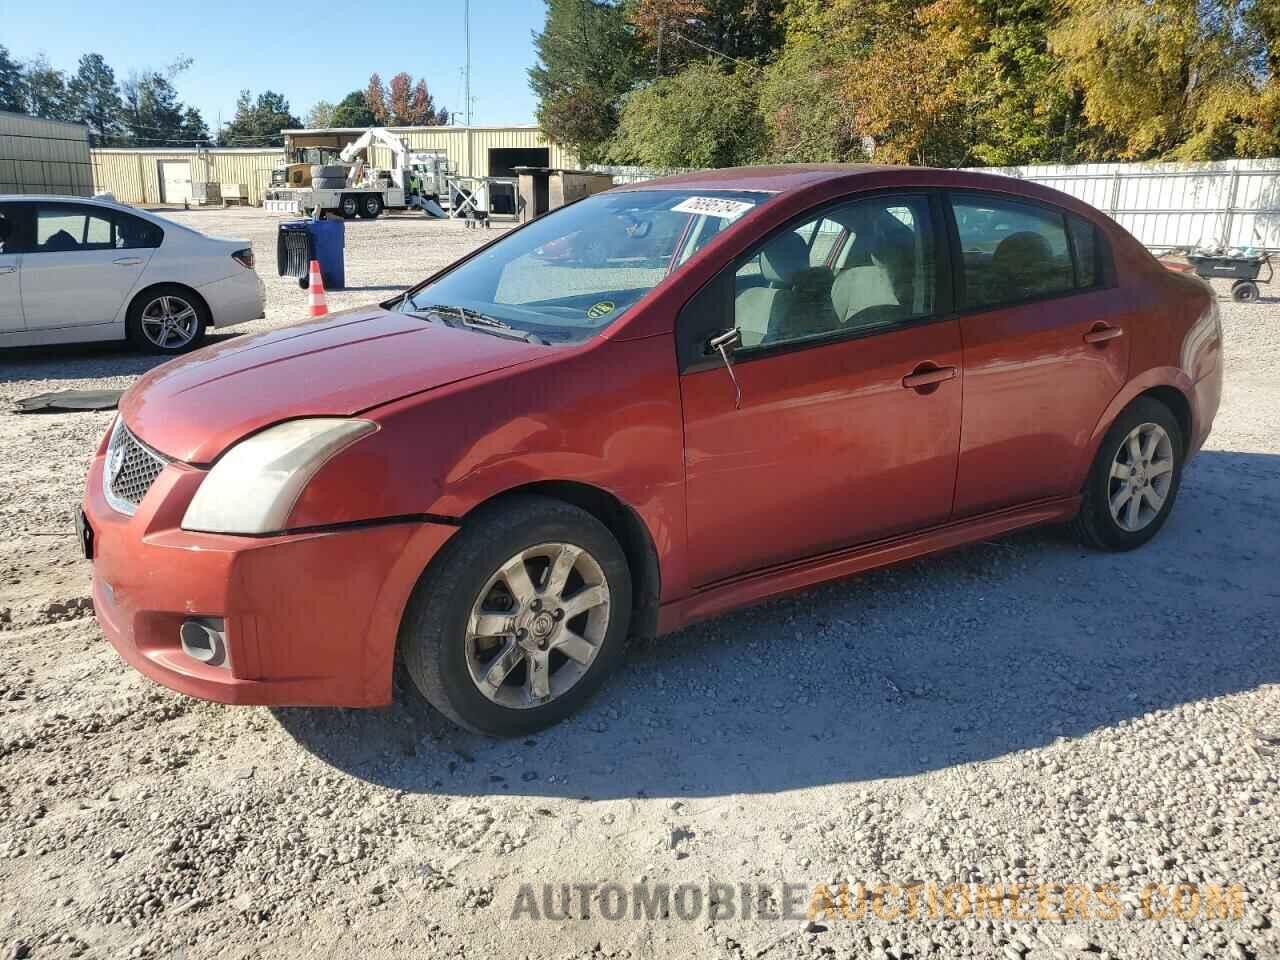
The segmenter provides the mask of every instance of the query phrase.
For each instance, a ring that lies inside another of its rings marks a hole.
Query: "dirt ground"
[[[12,400],[53,389],[127,385],[154,362],[115,345],[6,352],[0,362],[0,957],[214,957],[849,958],[1280,957],[1280,752],[1268,738],[1280,737],[1280,299],[1223,306],[1228,362],[1224,402],[1206,450],[1188,469],[1173,518],[1153,544],[1127,556],[1087,552],[1053,529],[1031,532],[801,594],[631,648],[625,666],[582,714],[527,741],[485,741],[394,707],[376,711],[231,709],[174,695],[124,667],[90,617],[88,571],[68,526],[91,454],[111,414],[12,415]],[[348,227],[348,290],[329,294],[334,309],[384,298],[489,235],[409,216]],[[253,239],[269,293],[268,319],[217,337],[283,325],[303,316],[306,298],[293,281],[274,277],[274,218],[247,210],[172,214],[208,233]],[[837,895],[849,883],[848,914],[805,918],[818,883]],[[978,916],[976,885],[1004,889]],[[857,891],[889,883],[869,904]]]

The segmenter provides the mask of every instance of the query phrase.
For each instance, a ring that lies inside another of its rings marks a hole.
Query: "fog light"
[[[198,661],[213,666],[221,666],[225,660],[226,652],[224,633],[224,620],[208,618],[206,619],[191,619],[183,622],[180,629],[180,642],[182,650],[189,656]]]

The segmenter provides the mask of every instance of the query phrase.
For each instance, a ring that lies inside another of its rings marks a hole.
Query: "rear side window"
[[[164,236],[164,230],[157,225],[129,214],[116,212],[115,217],[117,231],[116,246],[120,249],[131,249],[154,248],[159,246]]]
[[[1089,221],[1073,214],[1068,214],[1067,219],[1075,255],[1075,286],[1079,289],[1088,289],[1099,285],[1102,277],[1101,261],[1102,253],[1102,245],[1098,238],[1096,226]]]
[[[1077,285],[1064,214],[1033,204],[974,197],[953,199],[952,203],[963,262],[963,304],[968,307],[992,306],[1033,299],[1071,290]]]

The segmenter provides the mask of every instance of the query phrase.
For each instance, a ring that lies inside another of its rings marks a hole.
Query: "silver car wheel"
[[[1135,427],[1120,445],[1111,465],[1108,495],[1111,516],[1120,528],[1128,532],[1138,532],[1150,524],[1160,513],[1168,497],[1174,477],[1174,458],[1172,441],[1164,428],[1155,423],[1148,422]]]
[[[544,705],[565,694],[584,677],[603,645],[610,621],[610,590],[601,565],[584,549],[572,544],[555,542],[535,545],[512,556],[489,579],[472,605],[465,636],[466,660],[471,679],[486,698],[507,708],[526,709]]]
[[[172,295],[164,295],[150,301],[141,313],[141,329],[148,341],[157,347],[166,350],[180,349],[190,343],[196,335],[199,327],[198,313],[192,304],[180,297]]]

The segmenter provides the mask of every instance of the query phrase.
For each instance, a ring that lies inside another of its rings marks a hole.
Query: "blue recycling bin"
[[[339,219],[308,220],[280,222],[277,240],[278,275],[298,277],[301,287],[307,287],[310,260],[318,260],[326,289],[343,289],[345,285],[345,224]]]
[[[335,218],[324,218],[308,221],[308,229],[312,242],[313,255],[319,262],[321,273],[326,289],[345,289],[345,224],[343,220]]]

